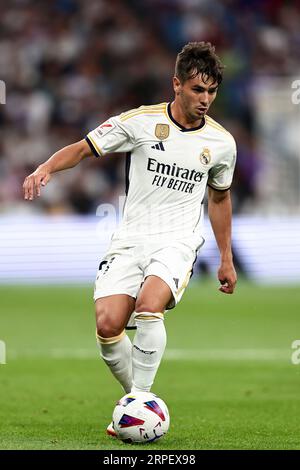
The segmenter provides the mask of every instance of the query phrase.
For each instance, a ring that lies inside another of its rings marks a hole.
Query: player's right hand
[[[47,166],[41,165],[31,174],[25,178],[23,186],[24,200],[33,200],[36,196],[39,197],[41,192],[41,186],[45,186],[49,181],[51,177],[51,174]]]

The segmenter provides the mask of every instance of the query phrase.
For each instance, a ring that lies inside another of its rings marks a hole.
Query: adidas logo
[[[162,142],[158,142],[160,143],[153,145],[155,146],[151,146],[152,149],[161,150],[161,151],[165,151],[165,149]]]

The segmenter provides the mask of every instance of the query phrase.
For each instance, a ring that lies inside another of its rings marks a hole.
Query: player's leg
[[[137,330],[133,342],[132,357],[133,379],[132,391],[150,391],[152,385],[166,346],[166,333],[164,323],[164,312],[172,297],[172,292],[168,284],[159,277],[154,275],[151,275],[146,278],[136,301],[135,312],[135,318]]]
[[[101,356],[110,369],[112,373],[122,386],[127,394],[131,390],[132,382],[132,345],[130,340],[126,334],[124,328],[129,318],[135,307],[135,299],[128,295],[120,294],[98,298],[95,303],[96,316],[97,342]]]
[[[100,263],[95,284],[94,297],[96,312],[97,334],[97,340],[100,350],[101,355],[113,374],[122,385],[125,391],[129,392],[131,388],[132,372],[132,346],[131,342],[125,333],[124,328],[135,306],[135,300],[143,278],[143,273],[139,266],[134,251],[128,248],[123,248],[113,249],[111,248]]]
[[[145,281],[141,290],[138,294],[135,313],[137,326],[137,332],[133,342],[133,389],[150,390],[166,345],[166,334],[163,319],[163,312],[172,308],[179,302],[189,281],[196,255],[196,251],[183,243],[177,242],[173,244],[150,253],[146,261],[144,271]]]

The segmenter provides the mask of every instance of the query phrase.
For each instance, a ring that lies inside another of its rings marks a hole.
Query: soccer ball
[[[137,392],[130,393],[122,397],[117,403],[113,413],[113,426],[118,438],[129,443],[143,443],[152,442],[164,436],[168,431],[170,420],[168,409],[164,401],[154,394],[149,392]]]

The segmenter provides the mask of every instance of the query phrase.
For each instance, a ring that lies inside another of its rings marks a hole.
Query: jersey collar
[[[166,112],[168,117],[178,129],[182,131],[180,132],[194,132],[199,130],[203,128],[206,124],[206,121],[204,116],[201,123],[199,126],[191,128],[186,128],[176,121],[173,117],[171,111],[171,103],[168,103],[167,105]]]

